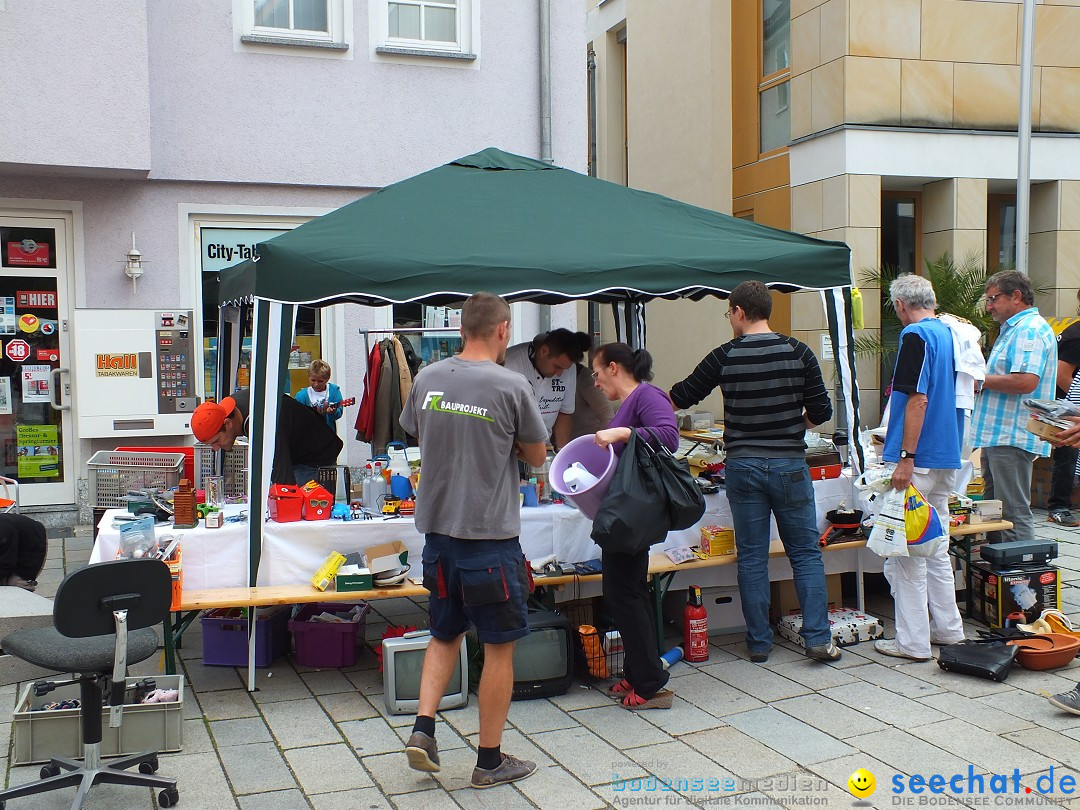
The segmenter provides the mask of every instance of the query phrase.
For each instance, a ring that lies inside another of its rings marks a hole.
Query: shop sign
[[[44,308],[57,309],[57,293],[54,291],[25,291],[19,290],[17,294],[18,307],[21,309],[34,308]]]
[[[36,360],[40,362],[59,362],[59,353],[58,349],[36,349]]]
[[[40,266],[47,267],[50,263],[50,246],[46,243],[39,243],[32,239],[24,239],[18,242],[7,242],[7,266]]]
[[[138,355],[134,353],[126,353],[122,354],[96,354],[96,377],[137,377],[139,372]]]

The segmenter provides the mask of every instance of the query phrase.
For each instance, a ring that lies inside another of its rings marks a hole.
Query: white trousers
[[[903,653],[926,659],[931,656],[930,638],[950,643],[964,639],[962,620],[956,603],[953,571],[948,552],[948,543],[943,541],[932,556],[889,558],[884,562],[884,573],[890,585],[895,604],[896,645]],[[938,512],[944,527],[948,527],[948,496],[955,486],[957,470],[930,470],[924,473],[914,472],[911,482]]]

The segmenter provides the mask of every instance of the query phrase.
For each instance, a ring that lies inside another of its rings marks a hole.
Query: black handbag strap
[[[657,447],[654,447],[646,441],[645,443],[654,454],[665,454],[674,458],[673,454],[671,452],[663,442],[655,430],[651,426],[642,428],[650,433],[656,442]]]

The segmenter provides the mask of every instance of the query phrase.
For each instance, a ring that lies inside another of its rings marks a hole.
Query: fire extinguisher
[[[688,590],[688,600],[684,610],[684,643],[685,659],[689,662],[701,663],[709,660],[707,614],[702,601],[701,588],[697,586],[690,586]]]

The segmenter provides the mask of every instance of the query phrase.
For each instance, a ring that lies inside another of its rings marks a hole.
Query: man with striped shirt
[[[987,374],[973,414],[972,427],[974,446],[981,447],[982,472],[986,487],[985,497],[1001,499],[1003,518],[1014,523],[1014,529],[990,535],[991,542],[1034,539],[1034,521],[1030,504],[1032,471],[1034,458],[1050,456],[1048,442],[1025,430],[1030,410],[1023,405],[1023,399],[1054,399],[1057,365],[1057,344],[1053,331],[1034,305],[1034,294],[1029,277],[1017,271],[1003,271],[990,276],[985,285],[987,312],[1002,326],[987,363]]]
[[[808,346],[793,338],[772,332],[768,322],[772,307],[771,294],[762,282],[752,281],[740,284],[730,293],[728,315],[735,337],[706,356],[689,377],[673,386],[670,395],[677,408],[693,407],[719,385],[724,401],[724,444],[727,456],[726,487],[733,519],[738,556],[738,578],[743,614],[747,626],[746,643],[751,661],[762,663],[768,659],[773,638],[769,617],[770,597],[768,558],[770,539],[770,514],[774,517],[794,574],[794,581],[804,620],[802,632],[808,657],[828,662],[842,655],[831,640],[824,569],[818,538],[814,491],[805,460],[805,430],[828,421],[832,415],[832,404],[824,385],[818,361]]]

